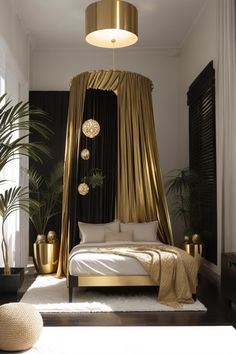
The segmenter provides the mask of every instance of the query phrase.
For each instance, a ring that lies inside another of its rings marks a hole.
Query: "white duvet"
[[[140,263],[135,259],[131,257],[124,256],[112,254],[100,253],[96,252],[96,248],[101,247],[103,248],[108,247],[113,247],[122,245],[127,244],[139,245],[146,244],[154,245],[163,244],[159,241],[155,242],[134,242],[129,241],[125,242],[88,243],[80,244],[76,246],[71,250],[69,258],[69,273],[76,276],[81,275],[148,275]]]

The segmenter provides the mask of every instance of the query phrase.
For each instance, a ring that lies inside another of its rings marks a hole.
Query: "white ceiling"
[[[85,8],[95,0],[13,0],[20,18],[24,26],[31,36],[32,44],[34,48],[72,49],[83,49],[91,47],[84,41],[84,29],[85,17],[84,19]],[[189,31],[193,23],[207,0],[128,0],[138,8],[139,20],[139,40],[135,46],[141,48],[174,48],[179,47]]]

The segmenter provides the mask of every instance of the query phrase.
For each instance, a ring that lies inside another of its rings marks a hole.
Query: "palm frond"
[[[42,155],[50,155],[49,150],[42,142],[26,142],[26,139],[33,130],[45,139],[48,139],[53,133],[45,122],[39,119],[48,119],[45,113],[39,109],[29,106],[28,102],[24,103],[20,102],[13,106],[11,102],[12,101],[8,100],[0,109],[0,170],[10,161],[11,161],[16,153],[29,156],[36,161],[42,162]],[[15,137],[15,132],[24,132],[19,136]],[[0,96],[0,102],[2,102],[6,95]],[[36,119],[28,119],[30,115],[38,118]]]
[[[42,162],[42,156],[46,155],[50,155],[49,150],[44,143],[39,141],[35,142],[27,142],[30,132],[35,132],[44,139],[48,139],[53,133],[45,122],[46,118],[48,120],[46,113],[39,109],[30,106],[28,102],[24,103],[20,102],[14,105],[12,103],[9,99],[4,103],[7,94],[0,96],[0,171],[4,168],[6,164],[22,155],[29,156],[36,161]],[[4,224],[8,217],[14,212],[20,209],[28,213],[33,207],[35,211],[43,206],[36,200],[29,198],[29,190],[25,187],[15,187],[6,190],[0,193],[0,213],[2,225],[2,241],[1,246],[5,270],[9,271],[9,266],[8,245],[4,230]],[[5,180],[0,180],[2,185]],[[33,117],[35,119],[29,119],[29,116]]]
[[[203,190],[202,186],[203,182],[200,177],[195,171],[187,168],[171,171],[167,177],[167,181],[165,184],[167,190],[167,194],[172,194],[173,200],[172,207],[174,211],[174,217],[178,218],[183,220],[185,225],[185,231],[193,229],[195,225],[199,224],[200,220],[199,196]]]
[[[41,207],[36,207],[30,204],[30,219],[35,229],[38,234],[45,233],[46,228],[48,223],[51,218],[59,213],[58,207],[61,201],[63,182],[62,178],[63,174],[63,163],[59,162],[52,170],[48,176],[41,176],[38,171],[34,168],[28,172],[29,176],[29,181],[30,193],[33,199],[37,200]]]
[[[26,187],[12,187],[12,188],[5,190],[4,193],[0,193],[0,215],[1,215],[3,219],[3,223],[4,223],[11,213],[16,211],[17,210],[21,209],[27,212],[29,212],[29,201],[30,201],[28,188]],[[37,205],[37,202],[33,201],[31,202]]]

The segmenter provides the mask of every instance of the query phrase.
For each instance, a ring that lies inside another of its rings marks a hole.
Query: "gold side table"
[[[202,243],[182,243],[182,249],[186,251],[186,252],[194,257],[195,256],[198,254],[200,254],[203,258],[205,254],[205,245]]]

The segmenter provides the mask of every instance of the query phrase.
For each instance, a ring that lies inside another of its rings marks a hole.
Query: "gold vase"
[[[58,263],[59,249],[59,242],[48,244],[50,243],[36,243],[36,241],[33,245],[33,258],[35,267],[38,273],[43,274],[55,273],[57,270]]]
[[[198,254],[202,256],[203,258],[205,255],[205,247],[203,243],[196,244],[192,243],[183,243],[182,246],[183,249],[188,253],[194,257],[195,256]]]

